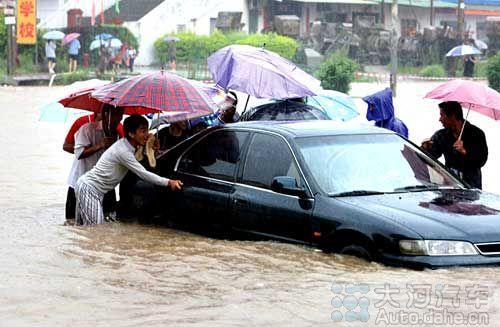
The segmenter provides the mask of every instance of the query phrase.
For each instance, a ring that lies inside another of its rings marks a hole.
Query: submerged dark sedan
[[[207,130],[185,141],[159,159],[160,174],[184,181],[184,190],[179,193],[167,193],[164,189],[156,188],[140,201],[151,209],[153,198],[159,199],[157,204],[167,220],[207,230],[221,230],[316,246],[330,251],[354,255],[388,264],[421,267],[500,264],[500,197],[469,188],[442,166],[405,139],[389,131],[370,126],[322,121],[303,122],[253,122],[232,124]],[[135,196],[140,198],[143,191],[136,191]]]

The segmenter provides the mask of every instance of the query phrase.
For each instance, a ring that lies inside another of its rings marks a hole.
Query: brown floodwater
[[[415,271],[369,263],[350,257],[323,253],[312,248],[282,243],[220,240],[166,228],[136,224],[113,223],[87,228],[63,226],[66,182],[72,158],[62,151],[62,142],[69,124],[38,122],[38,107],[62,93],[60,88],[30,87],[0,87],[1,146],[0,171],[0,326],[164,326],[169,325],[238,326],[316,326],[351,325],[352,312],[368,322],[358,322],[354,325],[429,325],[440,322],[438,314],[446,311],[444,325],[464,325],[456,320],[460,317],[478,325],[498,325],[499,294],[495,292],[500,280],[500,268],[467,268]],[[415,323],[412,319],[425,319]]]

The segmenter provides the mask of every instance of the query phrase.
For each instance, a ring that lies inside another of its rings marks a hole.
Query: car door
[[[312,199],[278,193],[271,190],[271,185],[274,177],[283,176],[289,176],[295,178],[299,187],[305,186],[304,179],[298,168],[297,163],[288,144],[285,139],[277,135],[264,133],[254,133],[249,144],[245,160],[240,167],[240,176],[231,199],[233,204],[233,225],[234,229],[266,234],[275,237],[310,243],[311,237],[311,217],[314,203]]]
[[[226,228],[231,215],[231,210],[229,200],[229,195],[234,192],[234,185],[238,164],[242,151],[249,133],[236,131],[220,130],[209,134],[189,148],[181,157],[175,169],[176,175],[184,184],[182,192],[177,193],[174,204],[177,214],[181,213],[181,218],[196,223],[218,225]]]

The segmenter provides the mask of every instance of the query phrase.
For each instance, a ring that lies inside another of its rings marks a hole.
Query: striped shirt
[[[138,162],[134,155],[135,149],[125,137],[114,143],[110,148],[106,150],[97,163],[94,168],[81,177],[85,183],[91,186],[97,191],[104,194],[113,189],[122,181],[129,169],[140,178],[153,184],[167,187],[169,180],[148,171]]]

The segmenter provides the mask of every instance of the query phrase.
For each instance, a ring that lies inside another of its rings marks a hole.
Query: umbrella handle
[[[250,96],[249,94],[248,94],[244,109],[242,113],[240,114],[242,115],[244,114],[247,108]]]
[[[462,140],[461,139],[464,129],[465,125],[467,121],[469,113],[470,113],[470,109],[471,105],[469,103],[469,106],[466,117],[464,121],[463,125],[461,129],[461,131],[459,135],[458,140]]]

